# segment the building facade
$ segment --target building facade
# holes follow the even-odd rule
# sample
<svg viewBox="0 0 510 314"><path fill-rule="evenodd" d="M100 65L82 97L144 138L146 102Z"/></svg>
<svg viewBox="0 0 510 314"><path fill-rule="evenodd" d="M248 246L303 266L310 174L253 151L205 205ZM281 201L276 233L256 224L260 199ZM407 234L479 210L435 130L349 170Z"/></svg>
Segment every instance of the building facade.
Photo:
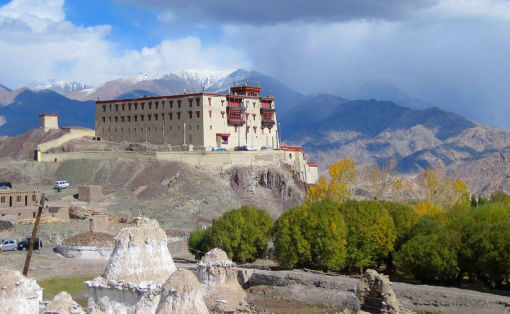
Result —
<svg viewBox="0 0 510 314"><path fill-rule="evenodd" d="M237 146L247 145L256 148L267 146L274 148L279 148L279 140L274 97L270 96L264 97L260 96L261 87L255 86L250 86L246 83L232 86L229 94L200 93L116 100L96 101L95 133L97 137L118 142L122 141L143 143L144 142L174 146L184 145L191 145L209 150L216 146L231 149Z"/></svg>
<svg viewBox="0 0 510 314"><path fill-rule="evenodd" d="M11 220L16 220L30 218L34 218L38 207L39 197L39 190L22 190L10 189L8 190L0 190L0 219Z"/></svg>
<svg viewBox="0 0 510 314"><path fill-rule="evenodd" d="M45 130L45 131L53 129L59 129L58 122L58 114L51 114L41 113L43 114L39 114L40 120L40 128Z"/></svg>

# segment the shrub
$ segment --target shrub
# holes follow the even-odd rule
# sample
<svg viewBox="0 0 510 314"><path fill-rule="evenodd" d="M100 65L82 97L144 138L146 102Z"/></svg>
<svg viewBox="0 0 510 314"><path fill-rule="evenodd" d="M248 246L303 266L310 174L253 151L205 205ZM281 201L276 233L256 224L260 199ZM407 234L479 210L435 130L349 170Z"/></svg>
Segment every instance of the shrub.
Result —
<svg viewBox="0 0 510 314"><path fill-rule="evenodd" d="M315 269L321 269L326 271L330 269L338 270L343 268L345 264L346 251L345 249L347 229L341 215L338 210L338 205L330 200L323 200L313 203L291 209L284 213L275 223L274 237L275 251L276 258L280 265L285 268L300 267L307 267Z"/></svg>

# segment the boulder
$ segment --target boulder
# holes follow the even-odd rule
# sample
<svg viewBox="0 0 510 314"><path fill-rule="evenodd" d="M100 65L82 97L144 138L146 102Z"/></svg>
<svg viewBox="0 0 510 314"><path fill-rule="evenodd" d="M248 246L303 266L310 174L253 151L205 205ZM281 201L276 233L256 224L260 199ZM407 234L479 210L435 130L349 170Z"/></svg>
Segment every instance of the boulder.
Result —
<svg viewBox="0 0 510 314"><path fill-rule="evenodd" d="M371 269L367 270L358 284L356 291L357 303L358 310L374 313L388 312L391 313L400 312L404 311L393 290L391 283L387 277L374 270Z"/></svg>
<svg viewBox="0 0 510 314"><path fill-rule="evenodd" d="M196 277L191 271L184 269L179 269L173 273L164 285L157 312L161 314L182 313L209 313L208 309L204 301L202 288Z"/></svg>
<svg viewBox="0 0 510 314"><path fill-rule="evenodd" d="M198 279L203 286L205 292L204 300L211 311L218 312L242 312L250 310L247 304L247 297L245 292L240 285L237 278L237 268L235 263L228 259L227 254L220 249L215 248L204 255L202 259L198 264Z"/></svg>
<svg viewBox="0 0 510 314"><path fill-rule="evenodd" d="M0 313L31 313L38 314L39 310L40 302L42 302L42 293L43 291L34 279L25 277L18 271L11 271L4 268L0 268Z"/></svg>

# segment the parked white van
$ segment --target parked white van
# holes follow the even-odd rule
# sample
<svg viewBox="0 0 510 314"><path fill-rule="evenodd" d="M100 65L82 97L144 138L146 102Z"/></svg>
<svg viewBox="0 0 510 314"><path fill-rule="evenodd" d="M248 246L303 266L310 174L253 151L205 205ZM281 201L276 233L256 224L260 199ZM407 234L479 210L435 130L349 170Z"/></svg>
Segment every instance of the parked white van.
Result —
<svg viewBox="0 0 510 314"><path fill-rule="evenodd" d="M55 181L54 184L54 188L57 189L64 189L69 188L70 185L69 184L67 181Z"/></svg>

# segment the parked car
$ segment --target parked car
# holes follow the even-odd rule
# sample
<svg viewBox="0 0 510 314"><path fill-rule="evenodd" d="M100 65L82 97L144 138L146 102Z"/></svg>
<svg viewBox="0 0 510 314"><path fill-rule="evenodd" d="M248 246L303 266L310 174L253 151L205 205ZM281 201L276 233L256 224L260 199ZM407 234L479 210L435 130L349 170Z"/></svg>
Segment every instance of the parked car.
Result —
<svg viewBox="0 0 510 314"><path fill-rule="evenodd" d="M4 190L11 189L12 189L12 185L11 182L0 182L0 189Z"/></svg>
<svg viewBox="0 0 510 314"><path fill-rule="evenodd" d="M20 250L24 250L24 249L28 250L30 244L31 238L26 238L17 243L17 249ZM43 247L43 243L42 242L39 238L35 238L34 247L32 248L38 250Z"/></svg>
<svg viewBox="0 0 510 314"><path fill-rule="evenodd" d="M252 151L254 150L253 147L252 147L248 145L243 145L243 151Z"/></svg>
<svg viewBox="0 0 510 314"><path fill-rule="evenodd" d="M237 146L233 149L236 151L243 151L243 149L244 151L243 146Z"/></svg>
<svg viewBox="0 0 510 314"><path fill-rule="evenodd" d="M55 181L54 184L54 188L57 189L64 189L69 188L70 185L69 185L68 181Z"/></svg>
<svg viewBox="0 0 510 314"><path fill-rule="evenodd" d="M227 149L223 147L214 147L213 146L212 151L227 151Z"/></svg>
<svg viewBox="0 0 510 314"><path fill-rule="evenodd" d="M273 151L274 149L272 147L268 146L262 146L261 149L261 151Z"/></svg>
<svg viewBox="0 0 510 314"><path fill-rule="evenodd" d="M2 239L0 245L0 251L7 251L12 250L12 251L16 250L17 246L17 244L16 240L7 238L6 239Z"/></svg>

